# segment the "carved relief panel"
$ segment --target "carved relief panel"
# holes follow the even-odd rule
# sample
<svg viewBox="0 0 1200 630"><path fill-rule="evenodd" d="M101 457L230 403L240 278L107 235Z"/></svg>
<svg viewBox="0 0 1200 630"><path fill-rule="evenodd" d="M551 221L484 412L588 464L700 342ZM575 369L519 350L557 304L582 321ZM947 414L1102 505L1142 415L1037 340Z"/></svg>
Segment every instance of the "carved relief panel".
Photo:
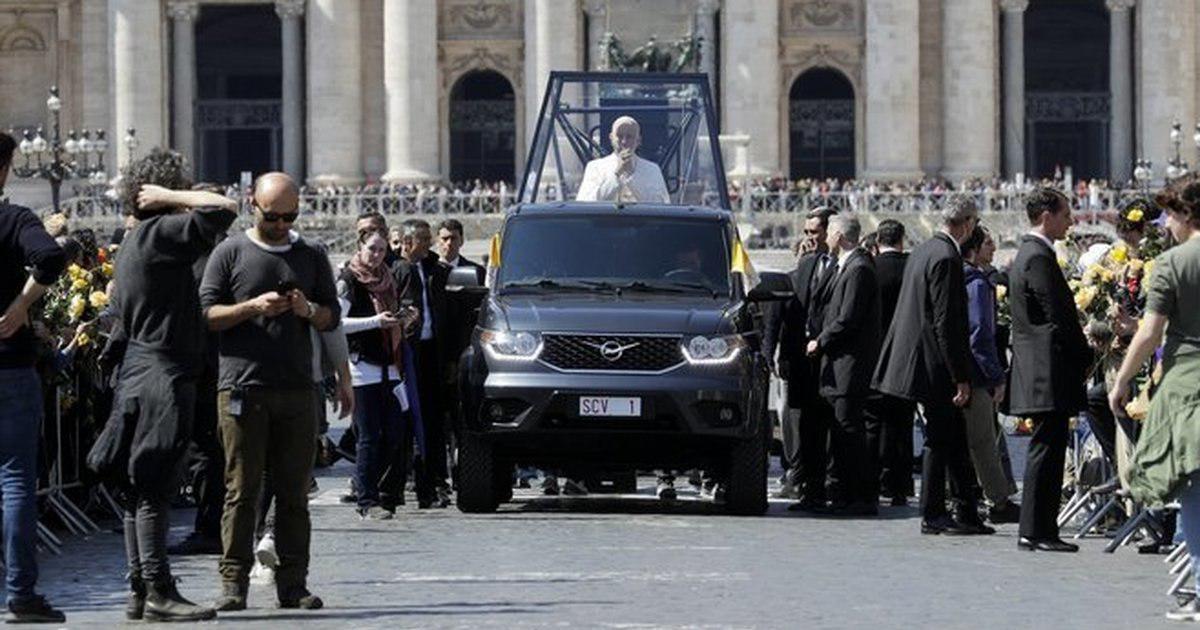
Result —
<svg viewBox="0 0 1200 630"><path fill-rule="evenodd" d="M523 30L523 13L521 0L441 0L440 5L440 39L521 39Z"/></svg>
<svg viewBox="0 0 1200 630"><path fill-rule="evenodd" d="M860 0L794 0L784 4L781 25L785 36L792 35L810 34L816 32L827 33L838 32L857 33L861 31L862 17L862 6Z"/></svg>
<svg viewBox="0 0 1200 630"><path fill-rule="evenodd" d="M6 129L9 125L20 128L46 124L45 101L48 87L57 81L57 51L56 30L58 19L53 7L46 10L0 10L0 95L0 119Z"/></svg>

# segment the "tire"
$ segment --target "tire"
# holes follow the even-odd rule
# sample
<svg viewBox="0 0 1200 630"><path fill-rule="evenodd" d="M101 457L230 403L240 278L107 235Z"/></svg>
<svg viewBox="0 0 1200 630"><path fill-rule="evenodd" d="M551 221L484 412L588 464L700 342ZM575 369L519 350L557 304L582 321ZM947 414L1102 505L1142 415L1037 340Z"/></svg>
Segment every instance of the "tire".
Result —
<svg viewBox="0 0 1200 630"><path fill-rule="evenodd" d="M492 446L478 437L464 433L459 447L458 456L459 484L456 504L462 513L490 513L497 509L499 501L496 490L496 464Z"/></svg>
<svg viewBox="0 0 1200 630"><path fill-rule="evenodd" d="M512 501L514 493L513 488L515 479L514 466L511 462L506 462L498 460L494 460L494 466L493 475L495 496L498 504L506 503Z"/></svg>
<svg viewBox="0 0 1200 630"><path fill-rule="evenodd" d="M729 514L744 516L763 515L768 509L767 492L767 441L760 432L746 439L740 440L730 451L728 486L726 491L725 506Z"/></svg>

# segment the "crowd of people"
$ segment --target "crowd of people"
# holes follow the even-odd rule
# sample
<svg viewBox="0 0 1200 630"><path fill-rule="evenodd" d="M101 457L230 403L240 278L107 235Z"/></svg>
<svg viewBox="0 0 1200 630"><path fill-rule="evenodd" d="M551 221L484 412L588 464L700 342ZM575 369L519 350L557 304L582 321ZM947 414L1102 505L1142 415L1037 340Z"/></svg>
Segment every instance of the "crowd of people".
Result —
<svg viewBox="0 0 1200 630"><path fill-rule="evenodd" d="M447 507L452 501L448 452L455 360L468 341L474 307L446 293L449 270L460 265L474 269L481 284L484 269L461 256L463 224L449 219L434 227L417 218L391 228L377 212L358 217L358 251L336 272L324 248L295 232L301 188L284 173L265 173L253 183L253 226L231 231L240 204L219 186L192 183L180 155L159 148L123 169L119 191L134 220L107 248L82 248L59 215L40 222L30 210L9 205L0 209L0 254L4 259L0 300L9 305L0 323L0 375L4 388L0 424L9 616L14 621L62 622L64 615L36 593L36 454L43 400L37 348L47 345L61 355L85 340L95 348L109 402L93 411L104 418L86 459L93 476L120 489L129 577L127 618L154 621L203 620L246 607L249 580L257 564L271 575L280 608L314 610L324 605L307 587L310 529L307 503L319 451L334 451L356 461L352 496L363 519L389 519L404 502L408 476L414 476L418 509ZM170 553L220 553L221 597L211 606L197 605L180 595L170 568ZM194 531L178 545L167 547L169 513L184 465L189 465L197 511ZM93 296L78 310L70 298L61 319L34 305L47 291L61 286ZM327 394L336 411L354 422L340 449L321 437ZM29 322L78 325L72 341L64 345L62 329L35 335ZM0 134L0 185L16 144ZM72 248L113 257L109 262L84 261Z"/></svg>
<svg viewBox="0 0 1200 630"><path fill-rule="evenodd" d="M391 227L379 212L357 217L357 251L337 270L322 247L296 231L303 189L284 173L264 173L253 183L251 227L231 232L240 204L220 187L191 182L179 155L157 149L122 172L120 195L134 218L108 249L18 206L0 205L0 467L10 620L60 623L65 616L36 592L37 430L45 409L36 365L46 345L57 358L103 339L97 387L110 389L108 403L95 408L105 418L86 460L95 475L120 487L129 580L127 618L154 621L204 620L247 607L250 577L270 574L280 608L314 610L324 605L308 588L310 524L308 505L314 463L334 452L355 462L349 501L363 520L390 520L405 503L410 479L418 510L445 508L454 501L451 457L458 357L469 342L476 305L470 296L446 290L452 269L468 268L482 285L486 270L461 256L464 226L451 218L435 226L414 217ZM912 438L915 418L924 419L919 530L926 535L989 535L995 524L1019 522L1019 549L1046 552L1078 551L1060 537L1058 519L1070 418L1083 414L1115 463L1111 437L1117 429L1140 433L1123 478L1132 496L1148 504L1179 498L1181 528L1194 561L1200 563L1199 430L1200 332L1200 183L1180 182L1154 199L1122 210L1118 243L1094 243L1074 267L1059 251L1073 223L1071 202L1059 187L1033 187L1023 198L1030 229L1007 270L994 266L995 244L972 195L953 195L942 209L936 235L910 249L903 223L888 218L870 235L855 214L817 207L808 213L790 277L795 296L765 311L762 351L787 389L781 495L794 500L788 510L861 518L879 515L880 505L907 506L914 493ZM221 595L211 607L182 597L169 566L171 553L217 553ZM167 545L170 505L184 464L190 466L197 511L193 534L173 548ZM1030 419L1031 436L1019 501L998 413ZM65 276L68 285L88 293L81 306L68 299L64 329L37 331L39 300ZM1135 270L1137 283L1100 310L1090 283L1106 276L1101 257ZM336 446L322 436L328 405L353 424ZM1158 217L1173 246L1160 254L1148 247L1147 228ZM1140 426L1130 430L1134 401L1156 387ZM16 143L0 133L0 188ZM1200 622L1200 605L1192 601L1169 615ZM659 478L659 497L674 497L671 475ZM1151 362L1159 367L1159 381L1139 379ZM534 473L521 470L513 480L525 484ZM560 491L547 474L547 493Z"/></svg>

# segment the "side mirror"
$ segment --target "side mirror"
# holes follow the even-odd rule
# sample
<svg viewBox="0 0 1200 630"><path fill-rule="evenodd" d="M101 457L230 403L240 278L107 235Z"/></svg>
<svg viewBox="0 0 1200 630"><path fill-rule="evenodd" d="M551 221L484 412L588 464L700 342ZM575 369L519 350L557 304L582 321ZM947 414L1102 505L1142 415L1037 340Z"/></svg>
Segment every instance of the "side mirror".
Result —
<svg viewBox="0 0 1200 630"><path fill-rule="evenodd" d="M477 268L469 266L455 267L450 272L447 281L446 290L449 292L458 292L468 294L485 294L487 290L479 276Z"/></svg>
<svg viewBox="0 0 1200 630"><path fill-rule="evenodd" d="M753 302L777 301L790 299L795 296L790 277L787 273L773 272L762 272L759 277L759 282L752 290L747 293L746 300Z"/></svg>

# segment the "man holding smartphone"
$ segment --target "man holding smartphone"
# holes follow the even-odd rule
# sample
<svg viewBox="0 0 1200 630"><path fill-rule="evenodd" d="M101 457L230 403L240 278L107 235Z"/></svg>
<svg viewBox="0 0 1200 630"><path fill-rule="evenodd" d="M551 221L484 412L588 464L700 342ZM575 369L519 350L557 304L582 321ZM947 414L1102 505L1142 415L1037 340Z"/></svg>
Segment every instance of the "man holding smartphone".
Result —
<svg viewBox="0 0 1200 630"><path fill-rule="evenodd" d="M220 332L219 419L222 441L227 457L226 473L227 487L222 526L223 555L220 564L223 587L217 610L244 610L253 560L254 530L264 467L271 466L276 496L275 543L279 561L275 576L278 601L281 608L319 609L324 604L306 588L311 528L307 499L316 441L318 393L313 384L313 353L311 329L324 332L337 326L340 314L329 258L291 229L298 217L299 191L294 181L284 173L267 173L257 180L253 194L255 225L242 234L232 235L212 252L200 290L201 303L210 329Z"/></svg>

